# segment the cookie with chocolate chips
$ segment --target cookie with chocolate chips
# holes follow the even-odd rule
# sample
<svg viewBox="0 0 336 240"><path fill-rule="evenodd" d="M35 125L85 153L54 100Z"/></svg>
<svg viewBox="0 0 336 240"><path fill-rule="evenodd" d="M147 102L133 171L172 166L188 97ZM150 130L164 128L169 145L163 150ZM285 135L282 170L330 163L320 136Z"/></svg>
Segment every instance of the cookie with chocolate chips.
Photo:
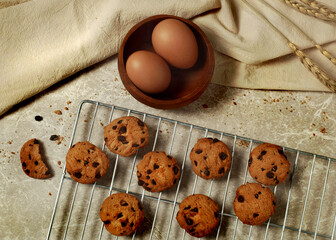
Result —
<svg viewBox="0 0 336 240"><path fill-rule="evenodd" d="M108 169L109 165L109 161L107 155L100 149L91 143L87 141L83 142L78 142L70 148L66 156L66 171L70 174L71 178L80 183L89 184L93 183L105 175Z"/></svg>
<svg viewBox="0 0 336 240"><path fill-rule="evenodd" d="M125 157L133 155L136 153L137 149L144 147L148 143L149 135L147 126L144 122L137 118L132 116L127 116L119 118L114 120L104 128L104 137L105 143L109 150L114 153L118 154Z"/></svg>
<svg viewBox="0 0 336 240"><path fill-rule="evenodd" d="M206 236L213 232L218 227L219 221L219 209L217 203L210 198L204 195L200 194L197 194L186 197L179 206L179 210L177 214L176 218L181 228L185 229L189 234L195 237L201 238Z"/></svg>
<svg viewBox="0 0 336 240"><path fill-rule="evenodd" d="M215 138L201 138L196 143L191 151L190 155L190 159L193 166L193 171L199 176L205 179L214 179L222 177L230 168L231 162L231 156L230 151L226 144L219 140Z"/></svg>
<svg viewBox="0 0 336 240"><path fill-rule="evenodd" d="M274 214L276 205L274 194L272 192L269 188L265 187L258 183L246 183L246 185L241 185L236 191L236 197L233 203L234 210L237 216L244 224L253 225L260 225L264 223Z"/></svg>
<svg viewBox="0 0 336 240"><path fill-rule="evenodd" d="M124 236L132 234L140 227L144 220L144 212L143 207L141 203L137 198L132 195L125 193L116 193L106 198L102 204L100 210L100 218L108 232L114 235L119 236Z"/></svg>
<svg viewBox="0 0 336 240"><path fill-rule="evenodd" d="M34 138L27 141L22 147L20 152L20 156L22 168L26 175L33 178L40 179L45 179L51 177L51 174L48 168L44 162L42 158L42 156L40 152L40 145L38 140Z"/></svg>
<svg viewBox="0 0 336 240"><path fill-rule="evenodd" d="M265 143L254 148L250 155L248 163L248 169L251 176L258 182L265 185L276 185L283 182L287 177L289 173L290 169L290 164L288 160L281 147L273 144Z"/></svg>
<svg viewBox="0 0 336 240"><path fill-rule="evenodd" d="M138 184L148 191L153 192L160 192L168 189L174 186L174 185L178 180L180 176L180 168L178 164L176 159L162 151L156 151L154 152L150 152L144 155L143 159L139 163L137 166L137 170Z"/></svg>

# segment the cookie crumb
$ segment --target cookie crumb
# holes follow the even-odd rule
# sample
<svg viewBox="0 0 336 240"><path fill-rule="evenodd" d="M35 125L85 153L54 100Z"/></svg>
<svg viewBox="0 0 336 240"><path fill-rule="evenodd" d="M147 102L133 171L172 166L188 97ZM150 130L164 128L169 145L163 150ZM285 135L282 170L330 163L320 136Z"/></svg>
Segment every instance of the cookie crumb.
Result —
<svg viewBox="0 0 336 240"><path fill-rule="evenodd" d="M60 110L55 110L54 113L58 115L62 115L62 111Z"/></svg>
<svg viewBox="0 0 336 240"><path fill-rule="evenodd" d="M56 162L59 164L57 165L61 165L61 161Z"/></svg>
<svg viewBox="0 0 336 240"><path fill-rule="evenodd" d="M325 133L327 133L325 128L323 128L319 131L324 134Z"/></svg>
<svg viewBox="0 0 336 240"><path fill-rule="evenodd" d="M49 194L50 197L52 195L50 191Z"/></svg>
<svg viewBox="0 0 336 240"><path fill-rule="evenodd" d="M11 152L11 154L15 154L15 152Z"/></svg>
<svg viewBox="0 0 336 240"><path fill-rule="evenodd" d="M54 141L59 140L59 135L51 135L50 138L51 141Z"/></svg>
<svg viewBox="0 0 336 240"><path fill-rule="evenodd" d="M72 101L67 101L66 103L68 106L71 102Z"/></svg>
<svg viewBox="0 0 336 240"><path fill-rule="evenodd" d="M237 103L235 102L232 103L235 105L237 105Z"/></svg>
<svg viewBox="0 0 336 240"><path fill-rule="evenodd" d="M11 140L6 143L11 144L12 144L12 140Z"/></svg>
<svg viewBox="0 0 336 240"><path fill-rule="evenodd" d="M85 118L84 122L88 122L87 121Z"/></svg>
<svg viewBox="0 0 336 240"><path fill-rule="evenodd" d="M39 115L36 115L35 118L36 121L42 121L43 119L43 117Z"/></svg>
<svg viewBox="0 0 336 240"><path fill-rule="evenodd" d="M64 107L65 110L69 110L69 108L68 107Z"/></svg>

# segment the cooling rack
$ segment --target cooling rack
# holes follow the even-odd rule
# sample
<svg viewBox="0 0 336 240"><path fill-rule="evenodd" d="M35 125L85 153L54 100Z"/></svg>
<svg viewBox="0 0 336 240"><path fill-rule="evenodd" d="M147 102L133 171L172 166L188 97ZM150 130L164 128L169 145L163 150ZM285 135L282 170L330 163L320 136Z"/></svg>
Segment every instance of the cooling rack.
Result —
<svg viewBox="0 0 336 240"><path fill-rule="evenodd" d="M276 212L266 223L260 226L250 226L242 224L234 214L232 203L235 196L235 190L242 184L253 181L248 172L248 160L251 150L262 142L247 138L141 112L90 100L84 100L80 104L74 125L69 147L79 141L89 141L100 147L108 156L110 160L109 172L102 179L91 185L77 183L70 178L64 166L46 239L119 239L106 231L99 217L99 210L102 203L105 198L115 192L124 192L132 194L139 198L144 205L145 213L145 224L132 236L118 238L135 239L194 239L181 229L175 219L180 202L189 195L196 193L201 193L209 196L219 204L220 209L220 223L217 231L206 239L335 239L336 219L336 204L334 200L336 177L336 159L284 147L282 147L291 164L290 176L284 183L271 188L277 200ZM113 154L106 149L103 138L103 128L116 117L134 115L143 120L148 126L151 138L149 143L144 149L138 150L135 156L126 158ZM162 150L175 157L181 167L181 175L179 180L173 188L167 191L159 193L150 193L137 186L136 165L147 151ZM208 181L200 178L193 173L189 158L190 150L200 137L215 137L226 143L231 150L232 162L230 170L220 179Z"/></svg>

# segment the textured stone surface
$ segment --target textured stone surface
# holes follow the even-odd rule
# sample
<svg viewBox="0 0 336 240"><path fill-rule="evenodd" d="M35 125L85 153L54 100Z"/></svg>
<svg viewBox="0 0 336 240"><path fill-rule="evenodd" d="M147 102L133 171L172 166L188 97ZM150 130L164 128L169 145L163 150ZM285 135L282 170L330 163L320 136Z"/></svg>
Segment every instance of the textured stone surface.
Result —
<svg viewBox="0 0 336 240"><path fill-rule="evenodd" d="M266 91L228 88L212 84L198 100L184 108L173 110L157 110L139 103L124 89L118 74L116 58L111 58L104 62L75 75L20 105L0 119L0 183L0 239L44 239L47 234L71 136L79 104L84 99L95 100L221 131L331 157L336 157L336 94L326 93L274 91ZM300 155L294 179L286 225L299 229L313 157ZM24 174L20 165L19 151L24 142L32 138L40 139L43 154L53 173L53 177L45 180L31 179ZM302 229L315 232L316 224L328 161L316 158ZM158 137L155 149L170 152L182 166L187 145L189 128L181 126L177 127L173 145L170 149L174 124L163 121L160 126ZM249 142L238 139L225 204L225 213L233 214L232 204L236 188L245 181L245 172L249 149ZM96 187L85 232L84 239L97 239L100 230L99 207L106 196L117 157L106 149L111 165L107 176L100 183L108 188ZM79 185L75 203L68 231L67 239L80 239L88 204L92 190L92 186ZM333 196L336 171L336 162L331 162L318 231L330 237L336 209ZM62 239L75 187L75 183L65 178L50 239ZM221 207L228 174L222 178L213 182L198 178L195 193L207 194L211 188L211 196ZM153 239L165 239L172 210L172 204L161 202L155 227ZM103 128L108 122L110 109L99 107L90 140L100 147L103 147ZM130 179L133 162L132 158L119 158L114 186L126 190ZM79 119L74 141L86 140L89 136L91 120L94 113L94 107L86 104ZM276 190L277 210L271 222L282 225L284 217L290 183L288 179ZM146 221L136 238L148 240L155 211L156 201L146 198L144 202ZM192 193L195 177L191 169L191 165L187 156L178 201ZM147 117L146 122L150 127L151 140L147 148L141 150L135 160L135 165L146 152L152 150L158 120ZM224 215L220 236L232 237L235 226L235 217ZM176 207L173 218L170 239L179 238L184 234L178 227L175 218L178 207ZM236 239L247 239L250 228L238 222ZM251 239L258 239L265 234L266 226L252 227ZM134 193L142 194L142 188L137 185L136 176L134 172L128 189ZM278 239L281 234L281 229L271 225L268 230L268 239ZM204 136L206 132L196 129L192 133L188 153L198 138ZM162 195L162 199L174 201L176 186ZM294 152L285 151L289 157L292 173L296 156ZM285 239L296 238L297 232L285 230ZM233 138L224 136L223 139L232 150ZM301 239L313 239L313 237L302 232ZM36 115L43 116L43 121L35 121ZM110 239L105 230L102 239ZM51 135L58 135L57 140L51 141ZM210 132L207 136L221 137ZM247 173L246 181L253 181ZM126 113L116 111L115 115ZM150 195L157 197L156 193Z"/></svg>

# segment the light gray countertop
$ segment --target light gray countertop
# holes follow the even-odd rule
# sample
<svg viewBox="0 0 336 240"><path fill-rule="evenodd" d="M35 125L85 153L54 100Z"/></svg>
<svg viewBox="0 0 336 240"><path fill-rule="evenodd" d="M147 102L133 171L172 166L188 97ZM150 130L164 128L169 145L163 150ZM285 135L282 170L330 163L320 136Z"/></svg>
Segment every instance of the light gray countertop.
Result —
<svg viewBox="0 0 336 240"><path fill-rule="evenodd" d="M0 239L45 239L47 234L71 136L79 104L84 99L94 100L203 127L313 153L332 158L336 158L336 95L329 93L307 92L271 91L237 89L211 84L198 100L187 106L180 109L170 110L153 109L138 102L124 89L118 74L116 56L64 80L16 107L0 119L0 183ZM308 196L302 230L315 231L322 195L324 201L321 209L318 232L328 236L332 235L336 206L334 201L336 162L317 158L312 169L313 156L300 156L293 183L286 225L299 229L311 171L312 173L310 191ZM53 173L52 178L45 180L38 180L30 178L22 171L20 159L20 148L30 138L38 138L42 144L42 152ZM244 182L245 156L249 150L249 142L237 139L236 155L225 206L225 213L233 214L232 205L236 188ZM75 185L71 180L65 179L50 239L62 239L69 209ZM68 239L80 239L85 213L91 192L91 186L79 186L74 211L69 226ZM95 191L84 239L97 239L100 227L99 210L100 202L107 196L106 189L98 187ZM279 202L277 210L271 222L282 226L284 219L290 183L289 179L276 190L276 197ZM161 203L155 227L153 239L165 238L167 229L165 209L172 207ZM148 211L143 229L136 238L148 238L157 201L145 199L145 207ZM194 175L188 173L190 165L187 157L186 170L179 199L191 193L191 188L194 183ZM235 218L224 215L220 236L232 236L235 226ZM213 183L213 198L220 204L227 178ZM251 228L251 239L263 239L267 225ZM236 239L247 239L250 228L238 222ZM267 229L268 239L279 239L282 229L272 225ZM199 179L196 192L208 194L209 182ZM130 172L131 161L120 159L121 165L116 172ZM183 232L177 226L173 218L171 238L181 238ZM285 239L296 239L298 232L285 229ZM97 121L101 127L97 133L108 123L105 112ZM134 176L129 191L143 193L137 184ZM171 133L171 128L164 125L160 132L162 139ZM293 171L296 155L288 152ZM310 235L302 232L301 239L313 239L315 235ZM60 135L60 141L50 141L50 135ZM122 181L116 180L115 186L125 190ZM181 156L178 161L182 164L183 154L173 148L177 156ZM172 189L167 195L163 194L163 199L167 199L175 193ZM176 144L184 139L185 133L177 136ZM105 230L102 239L112 239ZM34 118L39 114L44 119L38 122ZM327 169L330 174L323 189ZM82 125L88 121L80 117L79 121ZM109 154L113 166L116 157ZM161 147L165 148L166 141L162 140ZM117 174L116 179L121 179L123 174ZM55 110L60 110L62 115L55 114ZM86 128L79 125L79 132ZM83 117L92 118L85 113ZM247 180L252 181L247 174Z"/></svg>

